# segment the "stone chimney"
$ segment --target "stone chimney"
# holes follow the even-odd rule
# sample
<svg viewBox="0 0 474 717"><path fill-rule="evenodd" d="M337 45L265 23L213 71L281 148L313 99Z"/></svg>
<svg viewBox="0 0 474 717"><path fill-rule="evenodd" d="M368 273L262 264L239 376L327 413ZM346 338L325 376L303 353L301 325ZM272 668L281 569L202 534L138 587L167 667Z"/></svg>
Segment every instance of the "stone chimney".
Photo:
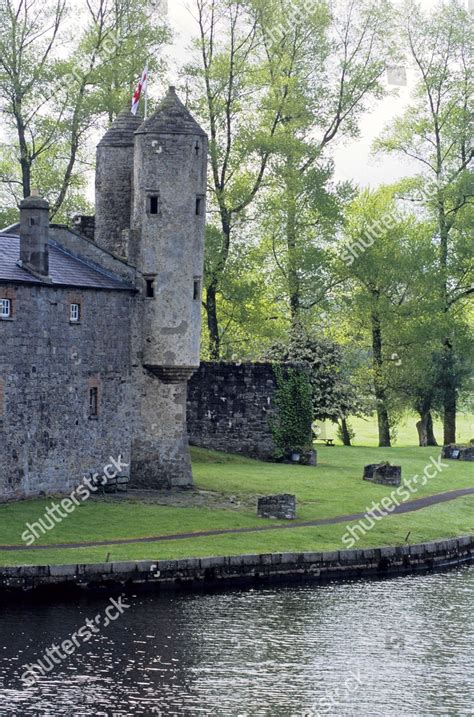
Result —
<svg viewBox="0 0 474 717"><path fill-rule="evenodd" d="M27 270L42 277L49 277L49 255L48 244L49 222L49 203L40 197L37 192L33 191L32 195L20 202L20 257L21 265Z"/></svg>

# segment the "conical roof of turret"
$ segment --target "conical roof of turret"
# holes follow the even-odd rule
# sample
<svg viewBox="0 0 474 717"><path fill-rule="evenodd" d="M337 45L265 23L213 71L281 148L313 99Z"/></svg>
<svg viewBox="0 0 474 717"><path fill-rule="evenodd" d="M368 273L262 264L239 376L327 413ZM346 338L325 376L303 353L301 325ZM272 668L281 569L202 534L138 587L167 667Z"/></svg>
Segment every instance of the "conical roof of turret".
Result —
<svg viewBox="0 0 474 717"><path fill-rule="evenodd" d="M133 115L129 109L123 109L117 116L115 120L102 138L99 143L100 146L108 145L113 146L134 145L134 132L139 128L144 119L138 115Z"/></svg>
<svg viewBox="0 0 474 717"><path fill-rule="evenodd" d="M183 104L177 95L175 87L171 86L165 98L161 101L156 110L150 117L143 122L136 132L138 134L144 134L148 133L159 134L169 134L198 135L207 136L206 134Z"/></svg>

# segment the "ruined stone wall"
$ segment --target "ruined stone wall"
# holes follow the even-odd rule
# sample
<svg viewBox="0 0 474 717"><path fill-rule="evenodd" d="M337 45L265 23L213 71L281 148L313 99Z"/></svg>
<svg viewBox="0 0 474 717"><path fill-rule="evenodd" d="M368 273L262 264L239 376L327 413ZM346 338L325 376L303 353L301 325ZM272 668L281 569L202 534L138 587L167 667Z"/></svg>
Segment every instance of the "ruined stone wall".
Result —
<svg viewBox="0 0 474 717"><path fill-rule="evenodd" d="M236 453L265 460L272 459L275 448L269 421L275 413L273 398L276 388L276 381L272 366L268 364L244 363L239 365L232 363L203 362L189 382L187 407L188 419L188 433L191 444L206 448Z"/></svg>
<svg viewBox="0 0 474 717"><path fill-rule="evenodd" d="M11 499L54 492L67 492L77 485L85 474L102 471L110 456L117 457L120 453L126 462L130 462L132 408L130 391L131 337L130 320L133 294L126 292L67 289L21 285L1 285L0 294L13 299L13 319L0 321L0 500ZM82 304L80 324L70 324L69 306L71 302ZM98 388L98 418L90 417L90 388Z"/></svg>

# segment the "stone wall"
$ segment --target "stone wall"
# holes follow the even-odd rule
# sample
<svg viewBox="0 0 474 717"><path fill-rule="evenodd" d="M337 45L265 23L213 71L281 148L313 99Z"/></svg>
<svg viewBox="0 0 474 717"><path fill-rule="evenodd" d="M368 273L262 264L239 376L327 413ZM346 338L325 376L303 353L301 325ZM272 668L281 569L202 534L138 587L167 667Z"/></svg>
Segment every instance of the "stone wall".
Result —
<svg viewBox="0 0 474 717"><path fill-rule="evenodd" d="M0 567L0 597L14 599L23 591L38 588L51 594L53 590L64 591L65 595L75 595L70 589L101 591L101 595L124 590L132 591L201 589L233 587L237 585L264 585L272 582L309 581L316 584L334 580L367 577L384 577L445 569L456 566L473 564L474 556L474 535L420 544L352 550L316 552L243 555L153 561L111 562L99 564L85 564Z"/></svg>
<svg viewBox="0 0 474 717"><path fill-rule="evenodd" d="M13 285L1 285L0 291L13 300L13 319L0 321L0 445L0 501L54 492L66 492L79 483L85 474L102 471L110 456L122 455L124 461L130 463L130 424L133 420L130 391L131 343L130 317L132 313L133 294L125 291L104 291ZM98 389L99 416L90 418L90 388ZM70 302L81 303L81 322L72 325L69 320Z"/></svg>
<svg viewBox="0 0 474 717"><path fill-rule="evenodd" d="M276 388L276 381L271 364L229 363L203 362L189 382L187 410L188 414L188 431L190 443L201 447L241 454L251 457L267 460L272 458L275 448L269 421L275 413L273 398Z"/></svg>
<svg viewBox="0 0 474 717"><path fill-rule="evenodd" d="M72 225L73 223L72 229L84 236L91 241L95 241L95 215L76 215L73 220Z"/></svg>

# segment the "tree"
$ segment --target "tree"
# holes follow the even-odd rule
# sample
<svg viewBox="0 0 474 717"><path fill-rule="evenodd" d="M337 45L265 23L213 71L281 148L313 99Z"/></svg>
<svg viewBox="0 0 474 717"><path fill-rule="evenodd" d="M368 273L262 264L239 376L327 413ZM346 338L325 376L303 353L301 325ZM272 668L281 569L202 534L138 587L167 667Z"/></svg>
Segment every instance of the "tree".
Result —
<svg viewBox="0 0 474 717"><path fill-rule="evenodd" d="M317 338L300 327L296 331L292 331L288 342L278 342L264 355L267 359L290 363L305 365L308 367L311 391L312 411L312 419L321 420L329 420L339 423L346 439L344 445L350 445L349 429L347 423L347 418L352 415L366 415L369 411L369 403L353 383L351 373L353 358L349 351L344 352L341 346L328 339Z"/></svg>
<svg viewBox="0 0 474 717"><path fill-rule="evenodd" d="M367 99L382 95L380 80L385 66L388 3L342 1L331 13L328 2L315 3L310 9L304 0L294 0L290 9L280 0L195 0L199 57L186 68L186 75L195 87L189 102L210 131L210 151L211 221L214 214L218 220L220 242L207 275L204 304L207 316L210 355L217 359L221 352L221 328L218 314L227 263L232 255L234 241L256 199L271 185L275 199L279 193L285 215L278 230L286 244L285 275L291 313L295 322L301 301L299 254L305 237L299 238L300 214L306 212L300 223L317 225L322 220L314 206L312 217L306 210L317 193L331 195L326 184L332 169L327 159L318 167L324 148L340 133L356 133L357 117L367 108Z"/></svg>
<svg viewBox="0 0 474 717"><path fill-rule="evenodd" d="M149 54L151 68L156 66L155 53L167 38L167 32L161 27L151 27L141 3L136 0L89 0L84 4L66 0L0 0L0 99L9 142L2 147L0 158L2 192L11 207L17 205L22 198L30 195L33 184L46 179L41 191L49 199L53 218L60 211L68 195L84 185L84 167L89 168L86 151L90 132L104 115L111 119L121 107ZM82 29L78 32L68 36L69 25L73 22ZM54 170L46 175L48 166ZM76 170L79 163L82 171Z"/></svg>
<svg viewBox="0 0 474 717"><path fill-rule="evenodd" d="M217 360L221 353L221 337L218 313L218 296L232 246L232 237L236 223L252 203L262 185L272 151L272 142L280 122L285 97L284 93L275 102L268 82L255 18L248 3L228 0L194 0L199 38L196 44L197 58L185 68L187 78L194 86L194 95L190 98L193 109L208 128L210 139L210 181L212 210L218 217L217 231L213 233L215 251L211 263L207 265L204 306L206 310L210 357Z"/></svg>
<svg viewBox="0 0 474 717"><path fill-rule="evenodd" d="M456 365L457 339L452 316L458 305L474 290L468 264L459 265L458 254L466 255L463 225L474 197L474 180L469 168L474 155L473 143L474 129L472 64L473 60L473 16L456 0L440 3L435 11L423 12L419 4L413 0L409 0L400 13L399 24L408 47L408 53L418 73L419 80L413 101L403 117L396 119L383 135L377 144L378 149L403 155L418 162L421 168L424 185L422 204L434 221L433 241L438 247L438 280L436 289L439 299L438 320L443 329L442 343L441 378L443 392L444 443L451 443L456 441L456 414L457 392Z"/></svg>
<svg viewBox="0 0 474 717"><path fill-rule="evenodd" d="M402 327L417 316L413 314L423 297L419 281L430 269L430 245L426 229L414 216L404 212L396 200L397 186L382 187L375 191L364 190L348 209L345 230L345 243L338 258L338 276L345 281L342 299L350 313L348 331L368 334L372 363L370 377L375 397L380 446L391 446L391 427L394 422L390 412L395 413L402 403L392 374L398 369L400 352L404 351Z"/></svg>
<svg viewBox="0 0 474 717"><path fill-rule="evenodd" d="M389 57L393 52L387 38L390 32L390 5L386 2L339 2L328 4L320 3L307 10L307 3L298 1L291 4L293 16L289 22L287 5L277 0L273 2L256 3L259 9L258 18L268 59L271 83L276 92L281 88L286 96L270 182L272 191L264 197L267 201L265 212L277 269L284 279L289 307L289 317L293 330L297 331L304 311L321 302L332 287L328 265L329 257L324 248L334 235L341 221L341 202L348 198L348 186L335 187L331 184L333 166L325 156L331 143L340 135L355 136L358 132L358 120L373 99L383 97L384 89L381 80ZM317 295L312 291L310 300L307 293L317 281L319 290Z"/></svg>

